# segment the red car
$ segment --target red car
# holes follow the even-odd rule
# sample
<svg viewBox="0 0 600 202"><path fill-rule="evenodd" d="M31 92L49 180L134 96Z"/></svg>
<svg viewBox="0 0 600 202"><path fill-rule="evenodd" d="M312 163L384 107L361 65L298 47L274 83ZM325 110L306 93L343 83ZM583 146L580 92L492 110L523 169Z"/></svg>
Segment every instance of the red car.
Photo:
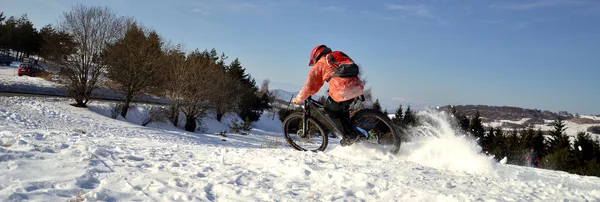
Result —
<svg viewBox="0 0 600 202"><path fill-rule="evenodd" d="M45 71L40 65L34 64L24 63L20 65L19 66L17 72L18 76L27 75L33 77L34 77L40 73L45 72Z"/></svg>

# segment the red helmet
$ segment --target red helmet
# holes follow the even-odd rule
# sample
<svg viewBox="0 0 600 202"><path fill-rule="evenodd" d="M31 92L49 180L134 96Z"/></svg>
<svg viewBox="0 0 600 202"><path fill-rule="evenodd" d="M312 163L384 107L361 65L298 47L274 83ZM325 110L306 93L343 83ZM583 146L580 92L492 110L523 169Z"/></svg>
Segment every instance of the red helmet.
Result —
<svg viewBox="0 0 600 202"><path fill-rule="evenodd" d="M319 45L315 47L312 50L310 55L309 66L313 66L321 57L333 51L328 47L325 45Z"/></svg>

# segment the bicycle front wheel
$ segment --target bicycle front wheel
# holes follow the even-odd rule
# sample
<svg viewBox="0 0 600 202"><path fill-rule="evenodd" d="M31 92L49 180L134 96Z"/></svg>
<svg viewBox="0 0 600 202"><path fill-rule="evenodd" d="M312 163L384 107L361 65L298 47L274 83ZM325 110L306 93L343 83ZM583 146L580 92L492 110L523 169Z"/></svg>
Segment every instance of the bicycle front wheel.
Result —
<svg viewBox="0 0 600 202"><path fill-rule="evenodd" d="M381 145L385 147L389 147L389 151L393 154L398 154L401 144L401 135L394 125L392 123L391 119L384 114L378 111L371 109L362 109L352 113L350 117L353 124L359 128L363 132L367 133L366 141L369 142Z"/></svg>
<svg viewBox="0 0 600 202"><path fill-rule="evenodd" d="M328 137L326 131L322 125L315 119L311 117L306 117L307 129L308 130L304 131L303 123L303 112L295 112L286 117L282 123L284 136L288 144L293 148L300 151L324 151L328 144Z"/></svg>

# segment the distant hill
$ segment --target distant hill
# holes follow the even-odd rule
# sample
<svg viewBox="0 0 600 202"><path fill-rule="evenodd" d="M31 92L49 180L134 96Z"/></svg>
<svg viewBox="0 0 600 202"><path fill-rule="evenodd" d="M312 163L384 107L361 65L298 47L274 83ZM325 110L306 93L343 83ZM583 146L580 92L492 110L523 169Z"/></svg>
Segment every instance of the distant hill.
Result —
<svg viewBox="0 0 600 202"><path fill-rule="evenodd" d="M546 110L519 108L521 107L503 106L475 105L455 105L456 111L471 118L479 110L483 122L485 125L497 127L523 129L529 126L541 127L545 130L550 130L553 121L559 118L559 117L566 121L569 127L568 131L572 134L581 131L585 131L600 135L600 117L589 115L581 116L571 114L565 111L561 111L557 113ZM442 110L447 111L451 111L451 105L439 107Z"/></svg>
<svg viewBox="0 0 600 202"><path fill-rule="evenodd" d="M543 120L555 120L560 117L564 119L570 119L575 117L575 116L565 111L561 111L557 113L546 110L533 109L529 109L517 107L509 106L500 106L478 105L455 105L456 111L468 116L473 116L478 110L485 124L491 122L498 120L521 121L527 119L523 124L543 124L546 122ZM445 111L451 111L451 105L447 105L439 108Z"/></svg>

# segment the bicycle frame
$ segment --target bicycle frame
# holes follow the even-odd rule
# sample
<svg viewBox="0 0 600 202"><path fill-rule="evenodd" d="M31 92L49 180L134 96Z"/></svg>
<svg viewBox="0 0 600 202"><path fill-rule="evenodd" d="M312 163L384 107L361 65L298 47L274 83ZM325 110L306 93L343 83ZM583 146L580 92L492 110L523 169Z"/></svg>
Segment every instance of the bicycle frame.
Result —
<svg viewBox="0 0 600 202"><path fill-rule="evenodd" d="M343 134L343 129L342 129L329 118L324 110L324 105L313 99L312 100L312 96L310 96L304 101L303 105L303 109L304 113L302 121L303 121L303 131L308 131L308 126L306 117L314 117L311 112L310 108L314 108L317 113L318 117L319 116L328 122L330 126L340 134ZM369 133L365 130L352 123L353 126L367 137L369 136ZM370 125L370 123L360 121L365 124Z"/></svg>

